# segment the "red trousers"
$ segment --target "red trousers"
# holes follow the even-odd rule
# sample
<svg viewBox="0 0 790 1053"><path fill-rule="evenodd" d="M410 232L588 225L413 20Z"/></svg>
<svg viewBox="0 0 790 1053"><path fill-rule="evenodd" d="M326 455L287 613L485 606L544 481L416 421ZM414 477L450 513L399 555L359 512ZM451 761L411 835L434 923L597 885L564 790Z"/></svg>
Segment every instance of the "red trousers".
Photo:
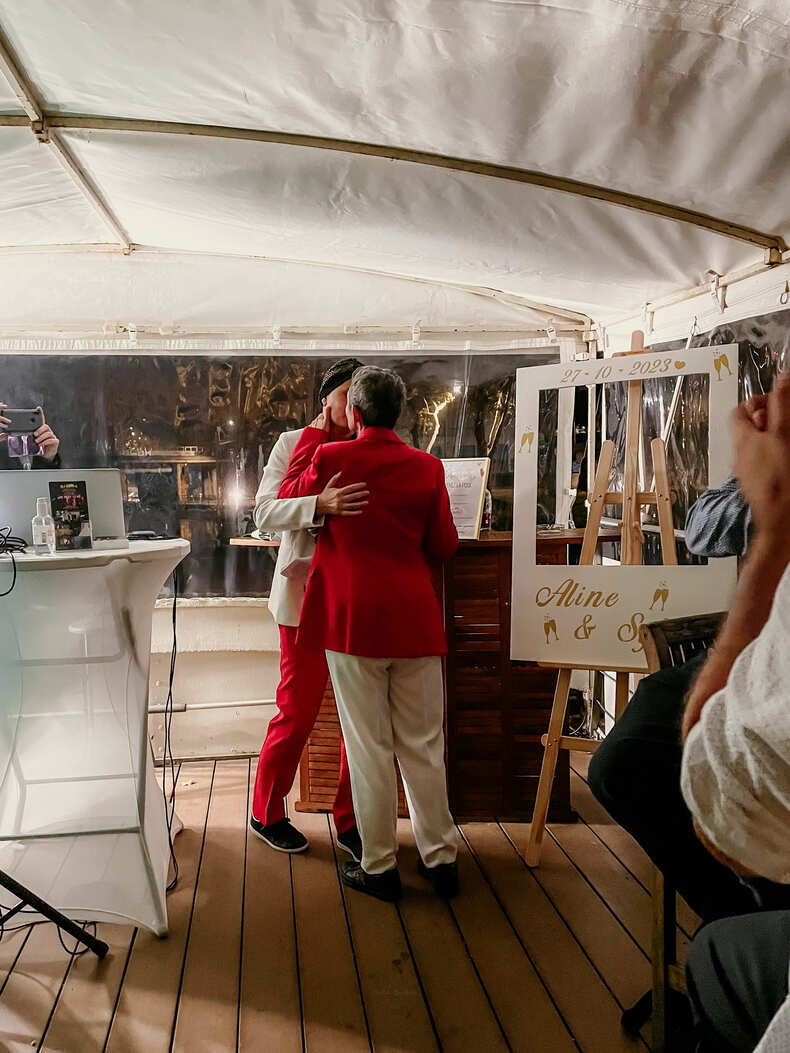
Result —
<svg viewBox="0 0 790 1053"><path fill-rule="evenodd" d="M281 659L280 664L281 679L275 695L279 713L271 720L259 758L253 798L253 816L266 826L285 818L284 799L291 790L303 750L318 715L328 678L328 670L325 651L305 644L304 639L297 643L297 627L280 626ZM337 833L342 834L355 824L349 773L344 744L341 736L340 769L338 787L332 809Z"/></svg>

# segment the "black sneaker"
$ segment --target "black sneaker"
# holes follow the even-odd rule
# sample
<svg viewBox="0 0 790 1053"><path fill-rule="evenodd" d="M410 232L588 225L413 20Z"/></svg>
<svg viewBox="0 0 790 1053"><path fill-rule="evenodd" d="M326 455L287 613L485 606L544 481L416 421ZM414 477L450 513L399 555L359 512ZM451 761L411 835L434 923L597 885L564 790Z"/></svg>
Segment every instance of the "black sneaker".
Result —
<svg viewBox="0 0 790 1053"><path fill-rule="evenodd" d="M380 874L367 874L358 863L349 862L342 865L341 872L343 884L372 897L389 902L396 902L401 898L402 890L400 878L397 867Z"/></svg>
<svg viewBox="0 0 790 1053"><path fill-rule="evenodd" d="M250 827L253 833L274 849L278 851L293 854L300 853L307 850L309 843L306 837L291 825L290 821L286 818L275 823L267 825L263 824L251 814Z"/></svg>
<svg viewBox="0 0 790 1053"><path fill-rule="evenodd" d="M431 883L438 896L447 899L453 898L459 894L459 879L457 862L441 864L431 867L427 867L420 858L418 865L418 873Z"/></svg>
<svg viewBox="0 0 790 1053"><path fill-rule="evenodd" d="M351 855L356 863L361 863L363 850L360 836L356 824L342 834L337 834L336 840L339 846L346 852Z"/></svg>

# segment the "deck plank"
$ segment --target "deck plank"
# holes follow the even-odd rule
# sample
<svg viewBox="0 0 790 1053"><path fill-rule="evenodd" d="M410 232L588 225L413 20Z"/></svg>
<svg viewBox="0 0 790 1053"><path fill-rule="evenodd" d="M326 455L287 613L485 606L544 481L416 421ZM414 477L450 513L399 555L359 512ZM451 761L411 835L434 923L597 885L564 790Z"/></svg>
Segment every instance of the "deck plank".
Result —
<svg viewBox="0 0 790 1053"><path fill-rule="evenodd" d="M67 1050L82 1053L102 1053L115 1008L117 998L135 931L130 925L102 924L97 926L97 935L109 945L108 955L102 961L89 952L75 959L64 986L42 1046L43 1053L62 1053ZM66 937L67 945L72 942Z"/></svg>
<svg viewBox="0 0 790 1053"><path fill-rule="evenodd" d="M3 1053L30 1053L31 1048L37 1048L43 1036L71 962L70 956L62 948L54 925L42 924L34 927L5 986L0 999L0 1031Z"/></svg>
<svg viewBox="0 0 790 1053"><path fill-rule="evenodd" d="M462 840L459 849L459 862L461 893L451 904L451 908L490 997L514 1053L574 1053L577 1047L568 1029L466 844Z"/></svg>
<svg viewBox="0 0 790 1053"><path fill-rule="evenodd" d="M406 939L398 911L394 905L383 903L349 889L342 888L354 945L365 1007L375 1053L435 1053L439 1048ZM336 846L336 857L339 863L348 862L351 857Z"/></svg>
<svg viewBox="0 0 790 1053"><path fill-rule="evenodd" d="M639 999L651 983L651 972L648 958L610 910L605 901L571 862L551 834L544 841L540 866L532 874L548 895L622 1008L628 1007ZM520 854L525 853L528 837L528 827L519 828L512 824L504 824L504 829L514 842ZM633 911L634 919L650 933L650 903L641 887L642 909ZM597 842L587 848L609 852ZM566 824L576 829L579 824ZM561 831L563 824L556 824ZM617 865L610 853L610 860Z"/></svg>
<svg viewBox="0 0 790 1053"><path fill-rule="evenodd" d="M247 826L246 884L241 973L241 995L239 1023L239 1053L257 1053L263 1049L280 1053L302 1053L302 1025L291 873L291 858L286 854L272 850L251 833Z"/></svg>
<svg viewBox="0 0 790 1053"><path fill-rule="evenodd" d="M652 897L584 823L574 824L559 824L551 827L551 833L571 860L585 876L611 910L628 930L647 958L652 952ZM684 956L689 941L684 932L678 929L678 949Z"/></svg>
<svg viewBox="0 0 790 1053"><path fill-rule="evenodd" d="M638 847L598 806L578 772L572 776L576 807L587 823L550 825L541 867L531 872L497 824L464 824L460 857L462 892L450 905L440 902L416 872L417 855L409 823L399 822L404 897L398 909L340 888L327 816L302 812L295 821L311 839L310 853L292 858L270 851L247 831L248 761L184 764L179 782L178 810L187 827L177 842L182 880L168 899L171 934L165 941L138 930L126 963L132 927L100 925L113 953L101 963L89 955L69 965L52 926L10 935L0 945L0 1051L25 1053L43 1040L43 1053L101 1053L108 1026L107 1053L169 1053L172 1035L178 1053L273 1050L287 1053L465 1053L470 1049L522 1053L645 1053L645 1042L624 1036L619 1023L620 1007L649 986L649 964L644 952L650 901L640 875L653 879L649 864ZM507 823L508 834L522 847L527 827Z"/></svg>
<svg viewBox="0 0 790 1053"><path fill-rule="evenodd" d="M586 773L587 764L571 772L571 790L573 807L591 830L604 843L643 886L649 893L653 886L653 864L647 855L630 834L613 820L594 796L581 772ZM685 936L690 939L703 922L682 898L678 897L677 917L679 926ZM574 770L577 763L574 759Z"/></svg>
<svg viewBox="0 0 790 1053"><path fill-rule="evenodd" d="M430 887L416 872L418 858L410 823L406 820L398 820L398 834L400 843L399 864L405 892L400 909L416 963L445 1053L466 1053L470 1050L484 1050L488 1053L508 1050L499 1025L448 905L437 898Z"/></svg>
<svg viewBox="0 0 790 1053"><path fill-rule="evenodd" d="M182 763L177 786L177 812L185 826L174 843L179 866L179 882L167 898L169 933L165 940L145 930L138 931L109 1035L106 1053L168 1053L173 1025L190 921L192 916L193 899L204 835L214 763Z"/></svg>
<svg viewBox="0 0 790 1053"><path fill-rule="evenodd" d="M462 830L480 865L497 894L545 984L584 1053L625 1053L646 1048L643 1043L624 1034L620 1026L621 1008L544 890L497 825L486 823L463 824Z"/></svg>
<svg viewBox="0 0 790 1053"><path fill-rule="evenodd" d="M7 930L0 943L0 999L4 988L23 949L25 943L32 931L29 926L24 926L15 931L15 924L22 926L22 919L17 918L9 921ZM0 1001L0 1023L2 1023L2 1002ZM9 902L13 902L12 898L8 897ZM4 906L8 906L7 902Z"/></svg>
<svg viewBox="0 0 790 1053"><path fill-rule="evenodd" d="M309 852L292 858L294 895L306 1053L368 1053L370 1047L362 1000L334 858L327 815L315 813L299 813L297 825L311 841Z"/></svg>
<svg viewBox="0 0 790 1053"><path fill-rule="evenodd" d="M243 861L246 842L247 806L250 766L249 760L226 761L216 768L210 800L202 862L198 879L195 912L188 943L172 1053L224 1053L237 1047L238 1001L244 871Z"/></svg>

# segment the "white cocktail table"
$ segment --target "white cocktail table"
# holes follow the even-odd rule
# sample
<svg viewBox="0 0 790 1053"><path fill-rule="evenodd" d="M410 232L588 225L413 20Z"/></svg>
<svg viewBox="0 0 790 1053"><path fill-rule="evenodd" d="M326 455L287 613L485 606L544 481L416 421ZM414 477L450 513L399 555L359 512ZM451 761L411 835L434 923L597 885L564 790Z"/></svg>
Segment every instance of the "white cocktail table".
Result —
<svg viewBox="0 0 790 1053"><path fill-rule="evenodd" d="M0 868L72 919L138 922L162 936L168 930L165 897L169 849L162 792L156 780L147 732L148 685L152 612L157 595L170 573L189 551L189 543L179 540L133 543L126 549L57 553L52 556L16 555L17 577L13 592L0 599ZM10 558L0 558L0 593L5 592L13 579Z"/></svg>

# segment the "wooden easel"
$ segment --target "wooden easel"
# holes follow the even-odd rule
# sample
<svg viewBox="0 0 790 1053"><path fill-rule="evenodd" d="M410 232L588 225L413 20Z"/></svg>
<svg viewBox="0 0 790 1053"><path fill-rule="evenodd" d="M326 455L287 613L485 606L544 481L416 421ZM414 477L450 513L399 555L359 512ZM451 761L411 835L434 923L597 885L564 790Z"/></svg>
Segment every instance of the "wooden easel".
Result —
<svg viewBox="0 0 790 1053"><path fill-rule="evenodd" d="M607 491L615 449L610 439L602 444L579 562L581 566L593 564L604 505L622 504L621 565L640 565L642 561L641 511L643 506L657 505L663 565L677 565L677 559L664 439L656 438L651 443L655 491L639 490L639 475L643 386L641 380L628 381L623 493ZM538 788L525 858L527 866L539 865L552 788L560 749L593 753L599 740L563 735L572 672L574 668L592 668L565 666L559 668L548 731L542 738L544 751ZM629 673L639 671L623 667L616 670L615 719L619 719L628 702ZM645 354L644 333L637 331L632 334L630 354Z"/></svg>

